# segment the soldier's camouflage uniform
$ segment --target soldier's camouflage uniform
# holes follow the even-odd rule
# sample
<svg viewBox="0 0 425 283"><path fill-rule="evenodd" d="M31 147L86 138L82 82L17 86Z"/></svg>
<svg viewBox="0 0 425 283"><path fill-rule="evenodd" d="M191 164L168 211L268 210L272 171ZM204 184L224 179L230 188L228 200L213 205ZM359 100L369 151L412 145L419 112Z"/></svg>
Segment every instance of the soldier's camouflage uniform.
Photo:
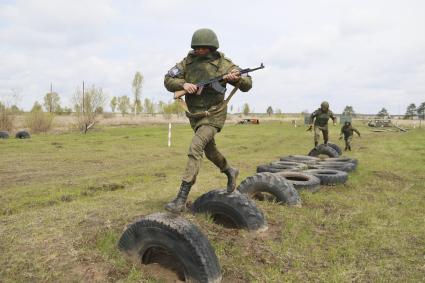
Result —
<svg viewBox="0 0 425 283"><path fill-rule="evenodd" d="M215 134L223 128L227 114L227 106L223 110L208 117L196 118L189 118L191 126L195 133L188 151L188 162L182 180L186 182L194 183L199 170L204 152L207 158L211 161L223 172L229 168L229 164L223 155L217 149L214 138ZM185 58L169 71L165 76L164 84L168 91L175 92L183 89L183 83L189 83L196 84L229 72L233 69L240 69L231 60L225 57L223 53L214 50L205 56L196 56L192 50ZM224 95L210 87L205 87L200 95L194 94L187 94L185 98L188 108L191 113L205 112L214 106L220 107L224 100ZM240 79L239 89L244 92L248 91L252 86L252 80L248 75ZM221 86L225 87L227 83L223 82ZM234 85L237 83L229 83Z"/></svg>
<svg viewBox="0 0 425 283"><path fill-rule="evenodd" d="M352 123L348 123L341 127L341 137L342 135L344 136L345 146L345 150L350 150L351 152L351 144L354 133L355 132L360 138L360 132L355 128L350 124Z"/></svg>
<svg viewBox="0 0 425 283"><path fill-rule="evenodd" d="M320 138L320 130L323 134L323 137L325 145L329 140L328 121L331 118L335 123L336 118L331 110L327 109L325 112L322 108L319 108L311 114L310 119L312 123L314 119L314 139L315 145L316 147L319 142Z"/></svg>

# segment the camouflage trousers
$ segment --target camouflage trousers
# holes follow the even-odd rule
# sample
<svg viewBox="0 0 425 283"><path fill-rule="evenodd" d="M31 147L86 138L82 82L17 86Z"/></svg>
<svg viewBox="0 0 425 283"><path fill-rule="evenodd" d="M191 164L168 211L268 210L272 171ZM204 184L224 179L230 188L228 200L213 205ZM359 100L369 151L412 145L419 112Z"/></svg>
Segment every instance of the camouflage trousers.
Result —
<svg viewBox="0 0 425 283"><path fill-rule="evenodd" d="M215 165L223 172L229 168L227 161L223 155L218 151L214 138L216 133L217 135L218 129L212 126L208 125L201 125L196 131L189 148L187 165L183 175L182 180L186 182L190 182L194 184L200 168L203 157L203 153L205 152L205 156Z"/></svg>
<svg viewBox="0 0 425 283"><path fill-rule="evenodd" d="M324 127L314 126L314 141L316 146L319 143L320 139L320 132L324 133L323 134L323 138L325 144L326 143L328 142L328 136L329 132L327 127Z"/></svg>
<svg viewBox="0 0 425 283"><path fill-rule="evenodd" d="M348 137L344 137L345 143L345 150L351 150L351 144L353 137L352 135Z"/></svg>

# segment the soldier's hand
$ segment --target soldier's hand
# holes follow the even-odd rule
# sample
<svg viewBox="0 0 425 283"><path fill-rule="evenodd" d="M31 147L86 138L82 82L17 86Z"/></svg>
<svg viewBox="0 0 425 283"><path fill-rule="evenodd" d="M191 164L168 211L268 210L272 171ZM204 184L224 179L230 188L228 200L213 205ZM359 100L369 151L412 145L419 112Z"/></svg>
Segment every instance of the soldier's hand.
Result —
<svg viewBox="0 0 425 283"><path fill-rule="evenodd" d="M333 122L333 126L336 126L336 122Z"/></svg>
<svg viewBox="0 0 425 283"><path fill-rule="evenodd" d="M184 90L190 94L192 94L196 92L197 90L197 86L194 84L188 83L184 83L183 86Z"/></svg>
<svg viewBox="0 0 425 283"><path fill-rule="evenodd" d="M231 82L235 82L239 81L241 77L238 69L232 69L230 73L226 74L223 78L224 79Z"/></svg>
<svg viewBox="0 0 425 283"><path fill-rule="evenodd" d="M311 131L312 130L312 126L310 125L308 129L307 130L307 131Z"/></svg>

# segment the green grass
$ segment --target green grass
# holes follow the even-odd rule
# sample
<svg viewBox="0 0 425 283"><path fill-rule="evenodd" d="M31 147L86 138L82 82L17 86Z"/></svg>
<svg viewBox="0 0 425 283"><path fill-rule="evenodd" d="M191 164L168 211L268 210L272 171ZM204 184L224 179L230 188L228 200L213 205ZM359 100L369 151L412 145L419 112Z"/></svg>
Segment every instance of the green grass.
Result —
<svg viewBox="0 0 425 283"><path fill-rule="evenodd" d="M175 196L186 161L186 154L192 135L189 125L178 125L173 127L172 148L167 147L167 125L149 125L139 127L103 128L85 135L74 133L55 135L35 135L29 140L0 140L0 282L162 282L148 274L149 268L141 268L128 260L115 248L124 226L140 216L163 210L163 205ZM419 282L425 278L425 130L418 129L403 133L372 133L367 128L359 127L363 137L353 139L354 149L349 155L359 160L359 169L351 174L348 184L322 188L318 193L301 192L302 208L282 206L271 203L258 203L269 223L269 231L258 234L222 228L203 216L184 215L201 227L214 246L222 267L224 280L228 282L301 282L305 281L338 282ZM270 122L258 125L227 125L217 137L217 145L231 163L241 170L240 180L255 173L256 166L289 154L306 154L312 145L312 135L303 128L292 128L289 123ZM226 179L210 162L204 161L198 180L190 195L191 201L206 191L225 186ZM331 139L336 141L339 130L331 127Z"/></svg>

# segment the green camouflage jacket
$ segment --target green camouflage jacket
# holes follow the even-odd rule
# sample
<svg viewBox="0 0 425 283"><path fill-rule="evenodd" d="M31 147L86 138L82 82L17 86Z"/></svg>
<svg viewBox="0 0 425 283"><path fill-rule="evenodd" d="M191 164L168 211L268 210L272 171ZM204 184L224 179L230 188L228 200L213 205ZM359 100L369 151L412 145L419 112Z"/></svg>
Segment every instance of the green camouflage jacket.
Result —
<svg viewBox="0 0 425 283"><path fill-rule="evenodd" d="M336 118L331 110L324 111L320 108L319 108L311 114L310 118L311 124L313 121L313 119L315 119L314 122L315 127L318 127L322 129L326 130L328 126L328 121L330 117L335 123L335 120Z"/></svg>
<svg viewBox="0 0 425 283"><path fill-rule="evenodd" d="M353 134L355 131L359 137L360 136L360 132L355 128L351 126L353 125L346 126L344 125L341 129L341 135L343 134L345 139L349 139L347 138L354 135Z"/></svg>
<svg viewBox="0 0 425 283"><path fill-rule="evenodd" d="M164 84L168 91L173 92L183 90L183 84L187 82L195 84L205 81L229 72L233 69L239 67L233 63L230 59L226 58L223 53L215 51L210 53L206 56L201 57L197 56L191 51L188 55L165 75ZM203 88L202 95L191 94L187 94L185 98L188 108L191 113L204 112L214 106L220 105L224 100L224 95L209 87ZM211 125L221 130L226 119L227 113L227 108L224 108L223 111L208 117L198 118L189 118L191 126L195 130L202 125ZM252 81L249 75L241 78L239 89L245 93L252 88ZM221 86L225 87L227 83L223 82ZM229 84L235 85L234 82Z"/></svg>

